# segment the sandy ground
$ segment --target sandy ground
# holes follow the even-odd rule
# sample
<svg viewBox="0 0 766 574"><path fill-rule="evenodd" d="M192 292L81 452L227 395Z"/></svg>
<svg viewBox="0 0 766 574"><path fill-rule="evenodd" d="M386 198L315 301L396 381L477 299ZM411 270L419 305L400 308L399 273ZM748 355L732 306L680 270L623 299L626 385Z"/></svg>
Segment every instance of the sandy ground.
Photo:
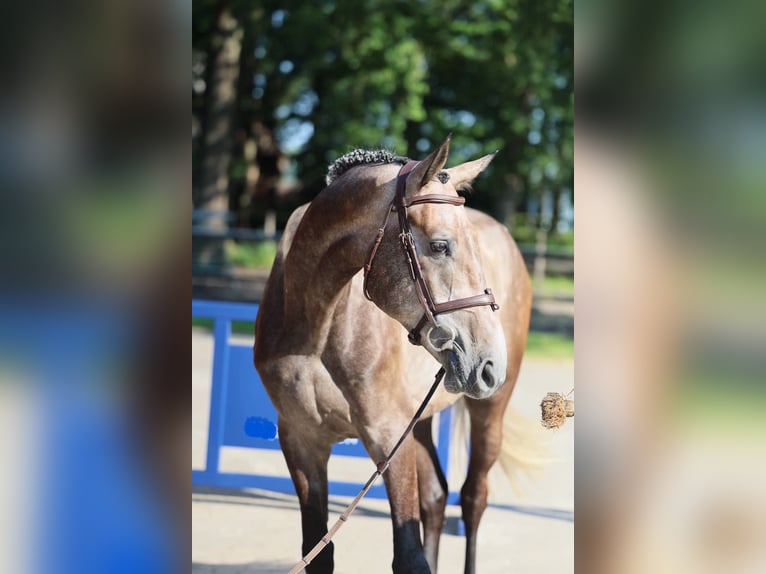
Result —
<svg viewBox="0 0 766 574"><path fill-rule="evenodd" d="M479 532L478 570L481 574L504 573L543 573L560 574L573 571L574 552L573 475L573 445L574 421L570 418L562 430L544 431L551 461L542 472L526 481L521 495L516 494L496 468L491 476L490 505L483 518ZM192 572L196 574L267 574L286 573L300 558L300 521L297 501L294 496L264 491L224 491L194 488L192 500ZM391 528L387 501L363 499L354 515L335 537L335 571L340 574L389 574L392 557ZM539 402L547 391L568 393L573 385L573 363L526 359L511 403L517 410L536 420L539 416ZM212 337L202 331L192 330L193 444L192 449L193 468L203 468L206 443L212 356ZM222 470L238 472L264 472L288 476L280 453L228 448L222 454ZM440 574L463 572L464 538L457 534L460 509L454 506L447 509L448 517L441 543L439 569ZM374 469L371 462L338 457L330 462L330 479L365 481ZM330 497L330 522L334 520L351 499L345 497ZM462 478L455 464L449 477L451 490L459 490Z"/></svg>

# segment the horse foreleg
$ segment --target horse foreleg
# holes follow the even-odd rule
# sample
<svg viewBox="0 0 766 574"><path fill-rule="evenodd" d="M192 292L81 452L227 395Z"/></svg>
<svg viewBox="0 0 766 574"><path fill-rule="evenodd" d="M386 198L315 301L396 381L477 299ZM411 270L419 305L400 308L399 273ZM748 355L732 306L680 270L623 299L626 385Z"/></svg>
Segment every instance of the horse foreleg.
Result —
<svg viewBox="0 0 766 574"><path fill-rule="evenodd" d="M481 401L466 399L467 408L470 414L470 442L471 448L469 466L466 480L461 490L461 500L462 514L466 532L465 574L474 574L476 570L476 538L480 521L487 506L488 496L488 472L499 456L503 437L503 414L510 396L511 386L507 391L503 389L490 399Z"/></svg>
<svg viewBox="0 0 766 574"><path fill-rule="evenodd" d="M413 436L408 436L390 463L388 469L383 475L389 501L393 526L394 555L392 565L394 574L430 574L431 572L423 551L420 533L420 519L416 461L416 444ZM395 432L406 427L407 421L390 421L392 432L367 428L369 434L364 432L362 437L368 452L375 462L384 460L389 450L397 439Z"/></svg>
<svg viewBox="0 0 766 574"><path fill-rule="evenodd" d="M437 566L440 538L445 519L445 511L447 496L447 482L441 467L432 437L432 418L418 422L413 432L416 442L417 473L420 509L424 535L424 554L433 574L437 573Z"/></svg>
<svg viewBox="0 0 766 574"><path fill-rule="evenodd" d="M297 433L280 419L279 436L281 446L300 504L303 537L302 546L302 556L306 555L327 532L328 510L328 486L327 467L331 446L321 441L310 433ZM331 541L314 559L305 570L309 574L331 574L334 568L333 545Z"/></svg>

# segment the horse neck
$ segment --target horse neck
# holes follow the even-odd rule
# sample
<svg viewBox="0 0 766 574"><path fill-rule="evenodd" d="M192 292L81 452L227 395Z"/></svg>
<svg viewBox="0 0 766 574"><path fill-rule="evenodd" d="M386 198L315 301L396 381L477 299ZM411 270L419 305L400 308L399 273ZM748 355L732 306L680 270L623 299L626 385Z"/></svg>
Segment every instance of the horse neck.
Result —
<svg viewBox="0 0 766 574"><path fill-rule="evenodd" d="M302 219L285 262L285 327L313 351L322 348L330 330L333 311L338 303L349 294L351 280L364 264L378 227L388 208L392 195L380 189L374 180L346 177L338 180L315 198Z"/></svg>

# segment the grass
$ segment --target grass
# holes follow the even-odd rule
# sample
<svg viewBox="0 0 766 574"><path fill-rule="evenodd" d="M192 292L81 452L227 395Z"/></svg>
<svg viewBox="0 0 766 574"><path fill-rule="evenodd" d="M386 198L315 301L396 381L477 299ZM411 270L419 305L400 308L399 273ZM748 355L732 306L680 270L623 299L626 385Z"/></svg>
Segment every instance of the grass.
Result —
<svg viewBox="0 0 766 574"><path fill-rule="evenodd" d="M557 293L561 294L574 295L574 281L573 277L563 276L554 276L546 275L543 282L542 288L539 290L545 293Z"/></svg>
<svg viewBox="0 0 766 574"><path fill-rule="evenodd" d="M228 262L234 266L250 268L270 268L275 258L277 250L277 241L271 241L247 242L238 243L229 239L225 244L225 251Z"/></svg>
<svg viewBox="0 0 766 574"><path fill-rule="evenodd" d="M574 341L568 336L556 333L551 333L531 331L528 338L527 343L526 356L541 359L564 360L574 360Z"/></svg>
<svg viewBox="0 0 766 574"><path fill-rule="evenodd" d="M243 335L253 335L254 331L254 323L245 321L232 321L232 334ZM213 325L214 321L212 319L196 318L192 317L192 327L200 328L212 332L213 330Z"/></svg>

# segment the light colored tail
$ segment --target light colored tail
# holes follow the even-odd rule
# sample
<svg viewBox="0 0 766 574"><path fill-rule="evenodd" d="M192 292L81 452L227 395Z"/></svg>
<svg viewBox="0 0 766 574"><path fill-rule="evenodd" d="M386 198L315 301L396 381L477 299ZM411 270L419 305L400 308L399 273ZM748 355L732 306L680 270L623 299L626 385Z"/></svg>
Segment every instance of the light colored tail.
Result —
<svg viewBox="0 0 766 574"><path fill-rule="evenodd" d="M542 427L539 420L523 415L513 406L509 404L505 412L503 422L503 440L498 461L490 473L490 482L494 483L500 473L507 480L516 495L521 496L524 492L523 484L540 475L546 466L554 460L550 455L552 435ZM453 415L453 440L450 450L451 470L449 480L451 484L462 484L468 464L468 451L470 427L470 416L463 399L454 404Z"/></svg>

